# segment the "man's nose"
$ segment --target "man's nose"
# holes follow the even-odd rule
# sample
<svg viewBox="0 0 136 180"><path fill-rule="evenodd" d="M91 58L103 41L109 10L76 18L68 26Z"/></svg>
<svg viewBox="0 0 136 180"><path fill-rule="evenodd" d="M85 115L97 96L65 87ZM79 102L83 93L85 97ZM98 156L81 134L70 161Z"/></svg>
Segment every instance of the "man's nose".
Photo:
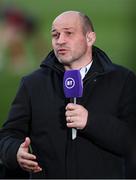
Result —
<svg viewBox="0 0 136 180"><path fill-rule="evenodd" d="M62 44L66 43L66 38L64 34L60 34L58 39L57 42L58 44Z"/></svg>

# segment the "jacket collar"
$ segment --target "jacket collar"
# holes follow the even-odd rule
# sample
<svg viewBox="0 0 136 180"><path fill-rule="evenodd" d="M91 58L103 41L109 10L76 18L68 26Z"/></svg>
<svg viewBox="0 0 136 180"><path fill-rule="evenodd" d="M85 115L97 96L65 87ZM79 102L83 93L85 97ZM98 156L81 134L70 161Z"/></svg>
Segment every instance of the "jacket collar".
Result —
<svg viewBox="0 0 136 180"><path fill-rule="evenodd" d="M114 66L112 62L105 52L98 48L99 47L93 46L92 53L93 51L93 61L90 71L95 72L102 73L106 73L110 72L114 70Z"/></svg>
<svg viewBox="0 0 136 180"><path fill-rule="evenodd" d="M48 55L43 61L40 66L40 67L45 68L43 67L48 67L56 71L63 72L65 71L64 68L63 64L60 63L56 57L53 50L52 50Z"/></svg>

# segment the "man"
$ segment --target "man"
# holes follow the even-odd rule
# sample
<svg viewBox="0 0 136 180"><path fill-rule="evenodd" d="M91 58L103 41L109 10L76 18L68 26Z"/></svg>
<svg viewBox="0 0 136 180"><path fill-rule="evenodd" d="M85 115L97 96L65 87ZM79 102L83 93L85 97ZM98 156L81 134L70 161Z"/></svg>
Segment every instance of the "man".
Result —
<svg viewBox="0 0 136 180"><path fill-rule="evenodd" d="M135 91L136 77L132 72L120 66L113 64L105 53L98 48L93 46L96 36L90 19L82 13L74 11L68 11L59 15L54 21L52 27L52 42L53 50L42 63L40 69L23 78L19 89L10 111L9 116L1 131L0 150L2 161L6 166L14 169L20 167L26 171L31 172L31 178L125 178L126 173L125 168L125 162L128 152L128 148L129 122L133 121L134 117ZM70 70L75 69L80 70L83 81L83 96L78 99L78 104L70 103L70 100L65 98L63 90L63 78L65 70ZM76 139L72 140L71 133L72 128L77 128L77 135Z"/></svg>

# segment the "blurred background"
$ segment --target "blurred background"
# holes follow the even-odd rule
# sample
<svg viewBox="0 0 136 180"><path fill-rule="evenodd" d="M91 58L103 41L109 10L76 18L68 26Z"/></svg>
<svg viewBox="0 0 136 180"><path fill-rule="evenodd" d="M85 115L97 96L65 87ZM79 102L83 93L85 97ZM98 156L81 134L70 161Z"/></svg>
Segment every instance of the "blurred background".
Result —
<svg viewBox="0 0 136 180"><path fill-rule="evenodd" d="M52 21L53 21L55 17L64 11L69 10L74 10L81 11L88 15L92 19L97 36L97 39L95 45L102 49L107 53L114 63L117 63L126 67L136 72L136 49L135 51L136 43L135 39L136 25L136 15L135 11L136 7L136 1L134 0L62 0L48 0L50 1L42 0L0 0L0 127L7 117L8 112L12 101L16 93L21 77L29 73L38 67L43 59L48 54L51 49L51 38L50 33Z"/></svg>

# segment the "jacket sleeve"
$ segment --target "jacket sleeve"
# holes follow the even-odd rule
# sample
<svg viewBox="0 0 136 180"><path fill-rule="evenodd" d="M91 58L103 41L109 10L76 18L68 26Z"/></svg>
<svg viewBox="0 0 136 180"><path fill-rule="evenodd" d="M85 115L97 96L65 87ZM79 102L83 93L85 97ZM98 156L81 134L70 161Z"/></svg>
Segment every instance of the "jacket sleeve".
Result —
<svg viewBox="0 0 136 180"><path fill-rule="evenodd" d="M17 168L18 166L17 160L16 157L17 152L20 145L24 140L26 136L28 136L29 123L31 118L30 113L31 115L29 105L30 103L28 95L27 90L24 84L24 80L22 80L18 91L16 96L12 104L7 121L4 124L1 130L0 131L0 157L4 165L5 165L9 168Z"/></svg>
<svg viewBox="0 0 136 180"><path fill-rule="evenodd" d="M81 131L82 134L89 138L96 144L100 147L112 153L122 156L127 155L130 150L130 144L129 144L131 140L130 138L132 133L131 132L130 124L135 121L136 121L136 77L131 71L128 75L122 90L122 92L117 109L118 113L117 115L101 112L99 113L91 111L89 112L88 121L86 127L82 130Z"/></svg>

